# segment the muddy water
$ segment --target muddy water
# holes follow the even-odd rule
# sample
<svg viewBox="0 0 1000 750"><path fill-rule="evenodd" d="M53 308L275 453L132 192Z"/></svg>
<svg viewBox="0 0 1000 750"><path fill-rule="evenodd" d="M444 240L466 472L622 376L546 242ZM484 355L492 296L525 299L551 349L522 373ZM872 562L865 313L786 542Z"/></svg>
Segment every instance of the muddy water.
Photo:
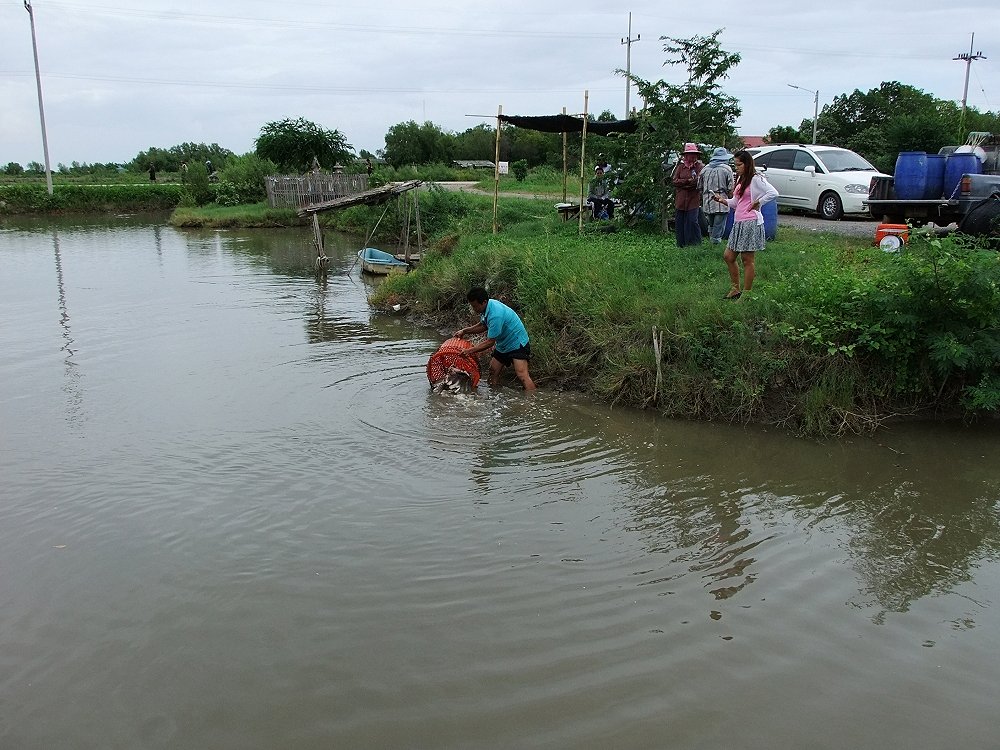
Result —
<svg viewBox="0 0 1000 750"><path fill-rule="evenodd" d="M1000 680L1000 433L996 428L920 425L894 428L874 438L819 444L757 429L666 421L542 389L531 398L512 386L465 396L430 394L423 365L445 336L398 318L372 315L354 259L358 239L336 237L329 283L314 281L308 231L180 232L146 220L122 218L110 221L5 223L0 231L0 744L10 748L259 748L402 747L451 748L988 747L996 744L996 686Z"/></svg>

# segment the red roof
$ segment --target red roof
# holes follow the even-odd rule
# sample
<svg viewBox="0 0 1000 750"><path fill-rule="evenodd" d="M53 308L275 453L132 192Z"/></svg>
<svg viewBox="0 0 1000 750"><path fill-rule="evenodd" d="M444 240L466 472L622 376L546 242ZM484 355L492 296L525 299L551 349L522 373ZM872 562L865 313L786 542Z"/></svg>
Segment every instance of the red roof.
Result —
<svg viewBox="0 0 1000 750"><path fill-rule="evenodd" d="M745 148L753 148L762 146L766 144L766 136L753 136L745 135L741 137Z"/></svg>

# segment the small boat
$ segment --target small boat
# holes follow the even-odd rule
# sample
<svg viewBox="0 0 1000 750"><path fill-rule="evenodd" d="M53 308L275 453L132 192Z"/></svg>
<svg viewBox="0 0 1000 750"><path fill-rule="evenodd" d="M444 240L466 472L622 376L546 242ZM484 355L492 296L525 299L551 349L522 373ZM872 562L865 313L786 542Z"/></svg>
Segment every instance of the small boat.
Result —
<svg viewBox="0 0 1000 750"><path fill-rule="evenodd" d="M404 261L399 260L389 253L370 247L358 251L358 257L361 263L361 270L366 273L382 275L405 273L409 270L410 265Z"/></svg>

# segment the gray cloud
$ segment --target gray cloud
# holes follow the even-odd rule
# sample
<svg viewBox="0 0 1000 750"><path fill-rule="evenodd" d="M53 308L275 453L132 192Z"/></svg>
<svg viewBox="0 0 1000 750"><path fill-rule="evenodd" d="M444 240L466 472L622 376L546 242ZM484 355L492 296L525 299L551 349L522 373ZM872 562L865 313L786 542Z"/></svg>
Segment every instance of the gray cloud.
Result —
<svg viewBox="0 0 1000 750"><path fill-rule="evenodd" d="M499 104L510 115L583 111L584 90L589 90L589 109L623 115L625 83L614 71L624 67L628 10L609 12L607 3L586 0L570 5L512 0L501 2L266 2L259 0L196 2L34 0L52 163L126 161L145 148L191 141L216 142L239 153L250 150L261 125L270 120L302 116L342 132L356 149L377 150L388 127L407 120L429 121L458 132L483 121L465 115L494 115ZM632 47L632 71L645 78L680 82L682 70L663 66L662 36L686 37L724 27L723 46L744 58L725 86L743 104L740 133L759 136L775 125L795 125L812 115L812 95L789 88L788 83L819 91L821 107L835 96L896 79L946 99L960 100L966 67L952 58L968 50L971 31L988 59L974 64L969 87L969 105L994 112L1000 106L995 61L1000 55L1000 4L992 0L958 0L945 8L935 0L846 1L807 9L801 2L720 0L707 6L675 6L644 0L632 4L632 33L643 38ZM28 16L19 0L0 4L0 163L42 161Z"/></svg>

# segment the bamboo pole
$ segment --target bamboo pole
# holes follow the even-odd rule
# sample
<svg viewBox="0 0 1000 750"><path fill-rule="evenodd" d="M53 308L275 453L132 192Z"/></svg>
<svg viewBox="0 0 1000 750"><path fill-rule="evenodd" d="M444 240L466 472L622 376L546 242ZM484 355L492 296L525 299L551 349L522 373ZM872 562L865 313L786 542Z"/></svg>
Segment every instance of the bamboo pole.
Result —
<svg viewBox="0 0 1000 750"><path fill-rule="evenodd" d="M580 178L581 182L578 221L578 232L582 234L584 217L585 155L588 117L589 91L585 89L581 146Z"/></svg>
<svg viewBox="0 0 1000 750"><path fill-rule="evenodd" d="M562 197L563 203L567 203L568 187L568 171L567 142L568 134L564 131L562 135L563 179L563 195ZM562 113L565 117L567 113L565 105L562 109Z"/></svg>
<svg viewBox="0 0 1000 750"><path fill-rule="evenodd" d="M502 105L498 105L497 126L495 148L495 182L493 204L493 234L498 234L498 204L499 182L499 166L500 144Z"/></svg>
<svg viewBox="0 0 1000 750"><path fill-rule="evenodd" d="M413 196L415 208L416 234L417 238L418 260L423 260L421 229L419 206L419 195L418 191L414 191Z"/></svg>

